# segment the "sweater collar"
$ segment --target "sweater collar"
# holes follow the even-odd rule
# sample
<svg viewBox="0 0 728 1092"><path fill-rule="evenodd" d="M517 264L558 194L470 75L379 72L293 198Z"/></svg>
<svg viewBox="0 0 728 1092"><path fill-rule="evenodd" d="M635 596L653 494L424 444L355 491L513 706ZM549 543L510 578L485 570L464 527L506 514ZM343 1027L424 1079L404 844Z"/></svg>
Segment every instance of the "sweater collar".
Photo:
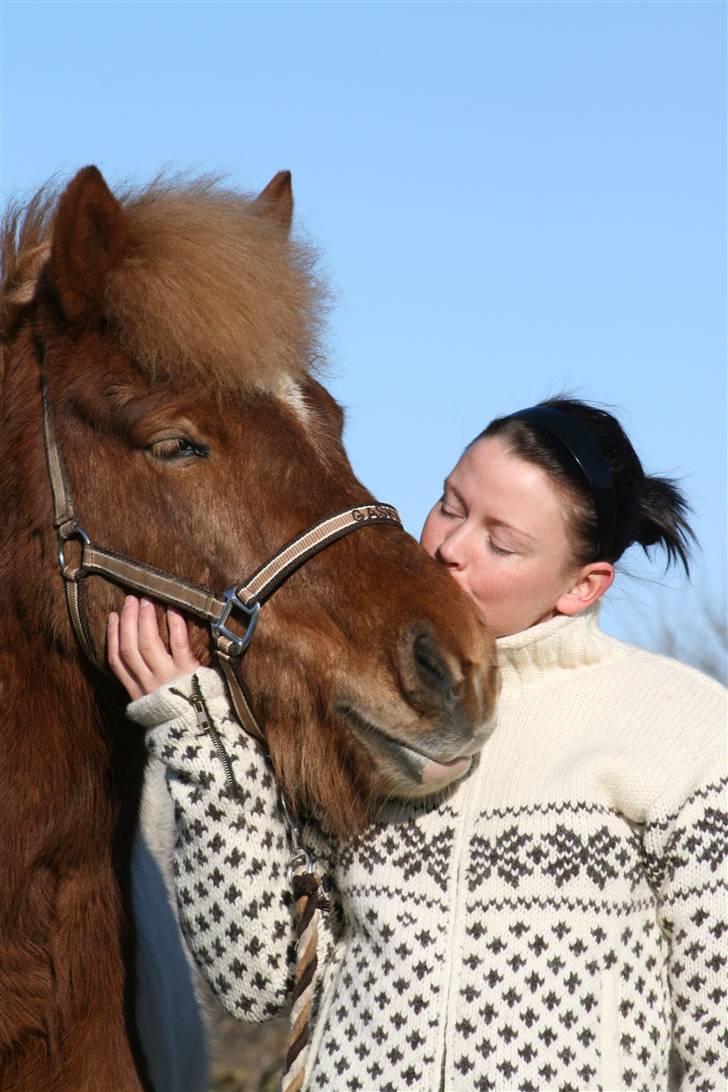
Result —
<svg viewBox="0 0 728 1092"><path fill-rule="evenodd" d="M621 646L603 633L599 627L599 604L595 604L574 617L561 615L517 633L496 640L496 653L502 681L502 695L505 699L549 683L562 673L587 668L614 656Z"/></svg>

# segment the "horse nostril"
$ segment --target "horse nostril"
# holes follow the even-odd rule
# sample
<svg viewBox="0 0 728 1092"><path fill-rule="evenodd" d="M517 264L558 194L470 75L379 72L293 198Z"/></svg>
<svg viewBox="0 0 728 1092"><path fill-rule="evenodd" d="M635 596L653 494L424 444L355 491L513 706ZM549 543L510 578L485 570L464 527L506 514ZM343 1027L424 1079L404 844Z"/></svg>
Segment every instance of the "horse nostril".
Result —
<svg viewBox="0 0 728 1092"><path fill-rule="evenodd" d="M420 681L428 690L436 692L450 704L454 699L453 682L450 670L443 657L436 643L429 637L420 634L413 643L414 660Z"/></svg>

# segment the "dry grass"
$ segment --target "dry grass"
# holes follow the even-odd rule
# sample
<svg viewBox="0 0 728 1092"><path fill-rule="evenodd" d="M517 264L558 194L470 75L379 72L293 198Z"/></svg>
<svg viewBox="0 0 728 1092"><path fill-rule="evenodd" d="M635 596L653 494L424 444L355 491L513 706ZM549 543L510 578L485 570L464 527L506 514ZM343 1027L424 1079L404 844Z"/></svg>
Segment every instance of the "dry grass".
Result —
<svg viewBox="0 0 728 1092"><path fill-rule="evenodd" d="M277 1092L280 1082L288 1024L286 1016L260 1024L249 1024L238 1021L228 1014L205 987L201 986L207 996L205 1005L209 1015L210 1027L209 1048L211 1060L211 1078L210 1092Z"/></svg>
<svg viewBox="0 0 728 1092"><path fill-rule="evenodd" d="M678 620L662 612L644 632L636 637L636 643L643 643L654 650L694 667L724 684L728 683L728 622L721 602L711 604L704 597L694 610L682 612Z"/></svg>

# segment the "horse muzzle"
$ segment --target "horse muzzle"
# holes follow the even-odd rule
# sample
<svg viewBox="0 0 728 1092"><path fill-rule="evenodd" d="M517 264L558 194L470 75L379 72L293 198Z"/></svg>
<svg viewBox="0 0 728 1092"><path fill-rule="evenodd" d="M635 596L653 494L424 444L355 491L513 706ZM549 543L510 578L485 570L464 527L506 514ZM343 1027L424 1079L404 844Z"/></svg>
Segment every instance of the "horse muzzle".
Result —
<svg viewBox="0 0 728 1092"><path fill-rule="evenodd" d="M370 698L340 697L334 708L353 735L364 747L386 781L398 795L423 796L435 792L468 773L477 754L493 732L496 721L494 709L497 686L493 675L474 665L455 675L433 642L417 638L412 645L412 686L398 687L399 692L377 702L376 711Z"/></svg>

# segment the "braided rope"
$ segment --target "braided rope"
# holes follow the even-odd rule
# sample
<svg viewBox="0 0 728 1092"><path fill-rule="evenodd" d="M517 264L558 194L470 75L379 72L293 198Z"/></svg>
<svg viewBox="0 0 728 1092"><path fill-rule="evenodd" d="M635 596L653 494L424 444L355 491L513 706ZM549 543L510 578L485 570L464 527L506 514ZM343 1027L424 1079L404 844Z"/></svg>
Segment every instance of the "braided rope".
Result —
<svg viewBox="0 0 728 1092"><path fill-rule="evenodd" d="M296 968L285 1060L280 1092L300 1092L303 1086L311 1031L311 1019L316 978L318 929L320 913L323 906L319 893L319 880L303 863L292 874L291 881L298 917L296 929Z"/></svg>

